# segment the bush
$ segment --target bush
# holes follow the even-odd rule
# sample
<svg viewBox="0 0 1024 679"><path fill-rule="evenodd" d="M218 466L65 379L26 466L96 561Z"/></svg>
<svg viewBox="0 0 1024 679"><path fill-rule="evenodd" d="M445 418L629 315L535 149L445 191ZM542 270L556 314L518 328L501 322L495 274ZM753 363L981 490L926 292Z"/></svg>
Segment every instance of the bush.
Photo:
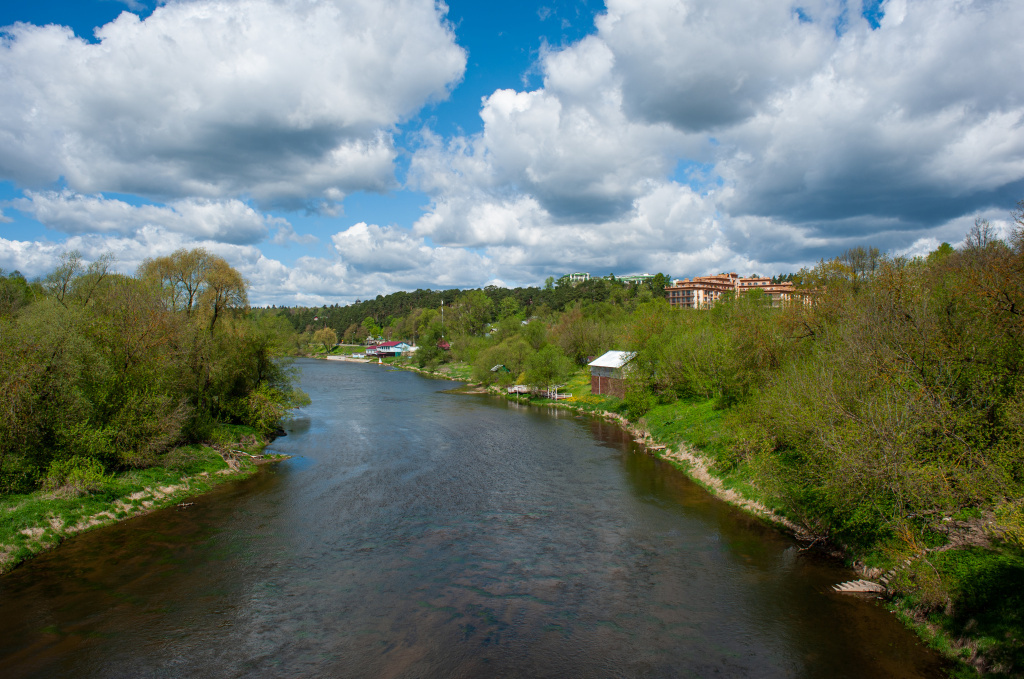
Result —
<svg viewBox="0 0 1024 679"><path fill-rule="evenodd" d="M625 396L624 402L629 419L635 421L647 414L656 404L656 398L650 393L644 391L629 389Z"/></svg>
<svg viewBox="0 0 1024 679"><path fill-rule="evenodd" d="M43 486L45 491L76 496L100 490L107 479L102 464L97 460L77 455L69 458L52 462L48 470Z"/></svg>
<svg viewBox="0 0 1024 679"><path fill-rule="evenodd" d="M261 434L265 435L277 432L290 409L310 404L309 396L297 388L287 392L264 383L257 389L249 394L247 401L247 415L245 419L245 424L249 425Z"/></svg>

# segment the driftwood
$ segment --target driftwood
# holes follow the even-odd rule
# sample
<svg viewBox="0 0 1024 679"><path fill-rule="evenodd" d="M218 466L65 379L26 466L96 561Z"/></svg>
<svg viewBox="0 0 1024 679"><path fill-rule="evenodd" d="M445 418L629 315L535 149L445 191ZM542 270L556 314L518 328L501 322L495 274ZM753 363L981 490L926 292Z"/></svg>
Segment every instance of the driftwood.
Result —
<svg viewBox="0 0 1024 679"><path fill-rule="evenodd" d="M221 445L215 444L212 446L220 455L231 470L237 470L239 467L239 461L243 458L248 458L253 461L262 460L265 456L262 454L253 454L240 450ZM243 440L242 443L247 442Z"/></svg>

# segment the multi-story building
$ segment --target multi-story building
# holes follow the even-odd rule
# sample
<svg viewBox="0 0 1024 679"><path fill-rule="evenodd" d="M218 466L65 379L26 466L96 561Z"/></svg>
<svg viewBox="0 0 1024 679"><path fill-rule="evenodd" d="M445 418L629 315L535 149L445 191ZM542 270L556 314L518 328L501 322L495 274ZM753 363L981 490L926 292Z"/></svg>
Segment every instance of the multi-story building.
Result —
<svg viewBox="0 0 1024 679"><path fill-rule="evenodd" d="M732 292L739 295L758 288L772 299L772 306L781 306L792 299L796 292L791 282L773 283L770 278L757 277L741 278L735 273L725 273L717 275L698 277L673 281L674 285L664 288L671 307L698 309L712 307L725 293Z"/></svg>
<svg viewBox="0 0 1024 679"><path fill-rule="evenodd" d="M643 283L651 281L656 277L656 275L645 273L640 274L635 274L622 276L618 276L617 280L623 283L631 285Z"/></svg>
<svg viewBox="0 0 1024 679"><path fill-rule="evenodd" d="M590 274L587 272L575 272L567 275L569 282L574 285L578 283L584 282L590 279Z"/></svg>

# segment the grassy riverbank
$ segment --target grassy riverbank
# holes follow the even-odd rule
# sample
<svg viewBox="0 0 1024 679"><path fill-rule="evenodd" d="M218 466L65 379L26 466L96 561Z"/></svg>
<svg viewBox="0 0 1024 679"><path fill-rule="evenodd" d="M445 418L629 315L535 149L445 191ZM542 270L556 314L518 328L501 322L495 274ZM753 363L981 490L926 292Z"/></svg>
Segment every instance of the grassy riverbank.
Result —
<svg viewBox="0 0 1024 679"><path fill-rule="evenodd" d="M490 391L509 399L538 405L573 409L617 422L652 454L669 461L713 494L793 533L802 543L844 559L861 577L878 581L886 575L889 588L888 606L931 647L957 663L951 673L959 677L976 676L979 670L995 677L1020 677L1024 662L1024 599L1018 583L1024 582L1023 510L993 505L907 516L911 530L877 533L872 539L848 541L828 530L800 482L789 473L784 460L756 453L757 433L748 426L749 414L713 398L680 398L662 403L651 393L639 409L634 400L592 395L586 369L573 372L558 390L573 397L556 401L544 397L508 394L502 387L490 386ZM432 377L472 382L471 366L457 361L420 369L408 359L387 359L385 363Z"/></svg>
<svg viewBox="0 0 1024 679"><path fill-rule="evenodd" d="M1018 528L1019 517L1000 515L991 507L913 517L923 541L904 534L887 535L868 545L847 545L826 534L816 533L810 508L795 512L790 498L794 492L776 470L744 455L745 438L738 421L727 411L715 408L714 400L696 400L657 405L637 423L656 444L667 446L652 453L671 459L675 450L688 447L699 450L708 470L721 484L712 490L743 507L745 498L765 507L799 528L798 537L806 543L820 538L863 577L876 580L883 574L891 573L889 606L931 647L958 663L952 674L958 677L976 676L980 669L990 676L1024 677L1024 552L1009 536ZM683 471L693 471L684 463Z"/></svg>
<svg viewBox="0 0 1024 679"><path fill-rule="evenodd" d="M267 442L249 427L224 425L216 429L209 445L194 445L178 448L166 454L162 465L115 474L100 476L52 490L0 496L0 573L7 572L32 556L54 548L73 535L176 504L206 492L222 483L251 476L260 464L285 457L262 455Z"/></svg>
<svg viewBox="0 0 1024 679"><path fill-rule="evenodd" d="M805 546L812 545L842 558L863 577L877 580L882 574L891 574L889 607L932 648L954 661L953 677L971 677L981 671L992 677L1020 677L1024 662L1024 597L1019 586L1024 580L1024 552L1008 536L1018 529L1019 516L998 515L992 508L965 510L955 514L912 517L929 540L923 544L906 535L890 535L869 544L850 545L817 530L810 508L795 507L783 474L744 452L750 444L735 413L717 406L715 399L684 399L654 405L640 418L629 420L629 404L620 398L591 395L586 374L580 370L563 388L574 397L559 401L533 396L508 395L504 390L492 388L492 393L537 405L569 408L619 422L652 454L671 462L710 492L796 535Z"/></svg>

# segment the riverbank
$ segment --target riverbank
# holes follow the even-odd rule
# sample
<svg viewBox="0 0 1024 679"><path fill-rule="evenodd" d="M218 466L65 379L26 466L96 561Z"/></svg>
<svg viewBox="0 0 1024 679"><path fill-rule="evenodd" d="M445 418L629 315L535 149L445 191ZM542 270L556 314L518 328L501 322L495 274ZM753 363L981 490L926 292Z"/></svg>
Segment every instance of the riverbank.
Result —
<svg viewBox="0 0 1024 679"><path fill-rule="evenodd" d="M590 394L588 377L581 372L570 379L563 389L574 397L556 401L542 397L509 393L493 385L486 391L512 401L575 411L616 423L651 455L669 462L713 495L793 535L803 546L844 561L858 576L884 587L887 604L903 623L915 630L927 645L957 663L954 676L975 676L979 671L994 676L1019 677L1024 666L1024 603L1017 583L1024 581L1024 554L999 538L1002 526L990 510L969 509L907 518L926 540L912 534L885 536L862 545L846 545L831 533L813 506L801 500L798 489L787 486L776 470L755 465L752 461L766 459L749 453L758 442L737 431L729 410L710 398L659 403L652 397L642 417L629 419L629 404L621 399ZM434 370L415 367L405 360L385 362L395 368L411 370L427 377L472 382L469 366L451 363ZM477 384L458 393L481 393Z"/></svg>
<svg viewBox="0 0 1024 679"><path fill-rule="evenodd" d="M741 489L729 479L715 472L715 461L693 445L673 437L658 437L646 428L644 422L634 422L615 410L616 405L622 407L619 399L581 395L558 401L546 398L519 394L511 394L497 387L489 387L486 392L513 401L547 407L563 408L603 419L616 424L626 431L637 444L641 445L649 455L669 462L712 495L749 513L771 524L804 542L814 542L814 537L808 530L766 503L766 498L751 493L751 488ZM834 556L844 556L837 549L828 550L826 545L821 545ZM466 393L482 393L476 390Z"/></svg>
<svg viewBox="0 0 1024 679"><path fill-rule="evenodd" d="M793 535L803 546L844 561L862 579L873 581L885 589L886 606L930 647L955 663L951 676L1021 677L1024 666L1024 602L1017 583L1024 581L1024 553L1003 538L1013 527L1001 524L991 510L968 509L946 515L907 518L920 524L928 543L898 535L861 546L843 544L822 527L812 508L782 499L785 490L770 469L753 468L743 451L743 438L732 431L727 409L720 409L712 399L654 404L643 416L631 421L627 404L621 399L590 394L588 380L577 375L565 387L574 397L558 401L531 395L513 394L492 385L487 392L512 401L575 411L619 424L649 454L670 463L715 496ZM461 370L449 368L445 373L398 365L431 377L453 379ZM480 385L471 385L461 393L481 393Z"/></svg>
<svg viewBox="0 0 1024 679"><path fill-rule="evenodd" d="M930 516L930 544L880 542L861 549L842 544L817 528L811 512L802 519L787 512L780 498L764 488L767 474L744 463L726 432L727 420L711 400L656 405L637 421L628 419L621 399L587 394L576 384L574 398L557 401L490 388L490 393L521 403L574 410L617 423L650 455L668 461L711 494L793 535L804 546L843 560L860 577L884 586L887 607L930 647L955 663L950 675L967 678L981 673L995 677L1021 677L1024 666L1024 601L1018 584L1024 581L1024 553L998 538L1008 530L991 511L970 510L947 516Z"/></svg>
<svg viewBox="0 0 1024 679"><path fill-rule="evenodd" d="M289 457L262 453L270 440L258 438L253 431L244 427L226 427L217 432L221 435L210 444L182 447L166 454L163 466L156 466L103 477L86 490L67 488L0 497L0 574L7 572L36 555L58 547L63 541L75 535L175 505L187 510L190 499L208 492L218 485L252 476L262 464L280 461Z"/></svg>

